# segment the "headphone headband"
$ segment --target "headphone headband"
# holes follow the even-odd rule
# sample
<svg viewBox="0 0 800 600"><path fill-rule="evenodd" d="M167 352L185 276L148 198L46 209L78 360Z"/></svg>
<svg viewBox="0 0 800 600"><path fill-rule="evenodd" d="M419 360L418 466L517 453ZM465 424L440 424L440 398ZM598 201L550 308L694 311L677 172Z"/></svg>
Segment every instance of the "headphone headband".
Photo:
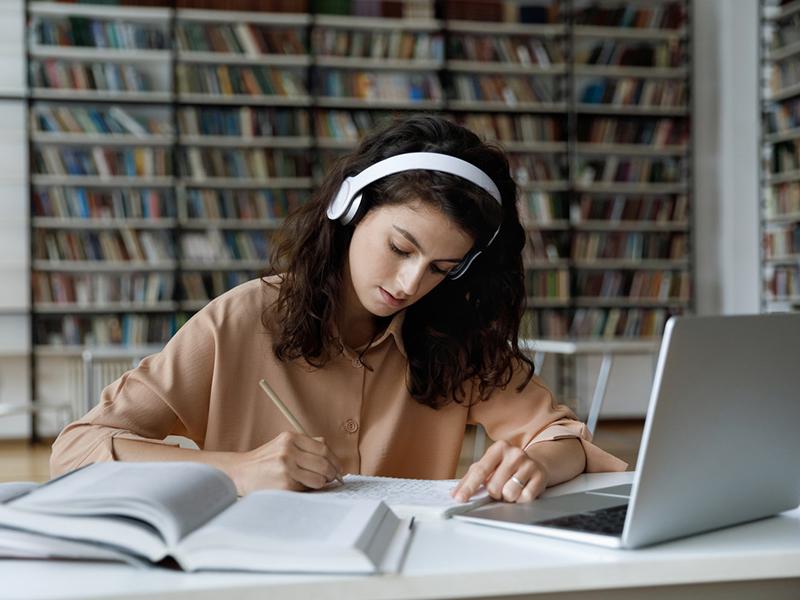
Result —
<svg viewBox="0 0 800 600"><path fill-rule="evenodd" d="M357 175L348 177L343 181L336 195L327 207L327 217L332 220L338 219L342 224L347 224L355 217L362 199L362 190L371 183L389 175L410 170L421 170L440 171L461 177L483 189L488 193L502 206L502 199L498 188L491 178L483 171L469 162L447 154L427 152L414 152L396 155L380 161L367 168ZM449 276L454 279L462 276L474 259L480 254L480 249L469 253L462 262L449 272ZM490 245L499 232L499 226L486 246Z"/></svg>

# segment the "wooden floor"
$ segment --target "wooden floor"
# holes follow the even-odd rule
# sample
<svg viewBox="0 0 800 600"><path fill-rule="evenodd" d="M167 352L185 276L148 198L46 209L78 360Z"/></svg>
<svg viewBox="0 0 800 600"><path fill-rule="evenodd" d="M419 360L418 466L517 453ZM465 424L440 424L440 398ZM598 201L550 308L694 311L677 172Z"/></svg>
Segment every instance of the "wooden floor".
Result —
<svg viewBox="0 0 800 600"><path fill-rule="evenodd" d="M23 441L0 441L0 482L9 481L45 481L50 477L48 464L50 452L49 444L38 444L33 446ZM630 465L630 469L634 469L642 430L643 422L638 420L621 420L617 421L600 421L595 437L595 444L624 460ZM472 455L465 452L456 475L461 476L469 465Z"/></svg>

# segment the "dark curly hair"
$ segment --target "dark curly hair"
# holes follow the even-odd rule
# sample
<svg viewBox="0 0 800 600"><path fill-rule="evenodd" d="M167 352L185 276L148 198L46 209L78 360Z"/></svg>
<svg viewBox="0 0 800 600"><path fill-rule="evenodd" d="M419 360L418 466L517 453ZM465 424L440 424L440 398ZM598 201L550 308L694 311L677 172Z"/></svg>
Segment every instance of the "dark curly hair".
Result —
<svg viewBox="0 0 800 600"><path fill-rule="evenodd" d="M526 239L516 206L517 190L502 149L484 142L470 130L439 116L418 115L394 120L365 138L355 151L337 161L311 199L288 217L273 246L269 273L281 275L277 302L265 310L261 321L276 332L273 351L280 360L305 359L311 366L320 367L343 349L331 330L340 300L345 262L354 227L375 207L420 200L443 212L476 241L476 247L484 248L499 225L499 233L460 279L444 279L430 292L407 309L401 333L409 362L407 385L412 398L435 409L453 402L470 404L488 398L494 388L508 386L516 367L527 368L527 377L520 390L533 375L533 364L518 347L518 330L525 307L525 296L522 251ZM388 157L409 152L435 152L456 156L482 169L496 183L502 198L502 208L486 191L460 177L436 171L410 170L385 177L366 187L358 213L349 225L327 219L326 209L343 180Z"/></svg>

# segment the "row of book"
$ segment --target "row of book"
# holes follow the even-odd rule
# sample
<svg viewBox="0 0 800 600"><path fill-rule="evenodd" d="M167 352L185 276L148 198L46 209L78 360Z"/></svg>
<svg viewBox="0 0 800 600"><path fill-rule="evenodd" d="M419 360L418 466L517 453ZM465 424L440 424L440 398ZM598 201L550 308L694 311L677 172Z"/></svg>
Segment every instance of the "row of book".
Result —
<svg viewBox="0 0 800 600"><path fill-rule="evenodd" d="M33 234L33 259L38 260L63 261L112 261L116 262L133 261L156 263L176 258L170 232L159 230L137 231L127 228L97 231L50 230L36 229Z"/></svg>
<svg viewBox="0 0 800 600"><path fill-rule="evenodd" d="M554 64L562 64L566 61L562 41L546 38L541 39L529 36L517 35L480 35L452 34L448 39L447 59L520 65L535 65L543 67L548 67Z"/></svg>
<svg viewBox="0 0 800 600"><path fill-rule="evenodd" d="M263 231L221 231L217 229L210 229L202 232L186 232L181 235L180 240L181 253L184 260L213 263L222 260L266 260L269 252L269 242L268 237Z"/></svg>
<svg viewBox="0 0 800 600"><path fill-rule="evenodd" d="M80 62L69 63L48 58L47 60L30 60L29 72L31 85L37 88L91 90L117 92L140 92L155 91L157 88L151 75L133 64L89 62Z"/></svg>
<svg viewBox="0 0 800 600"><path fill-rule="evenodd" d="M203 179L207 177L240 178L240 177L266 179L272 177L308 177L311 173L310 157L307 152L295 150L252 148L245 149L231 148L187 147L181 149L178 156L179 172L183 176Z"/></svg>
<svg viewBox="0 0 800 600"><path fill-rule="evenodd" d="M414 60L444 61L443 34L417 31L405 31L401 29L386 30L348 30L323 27L316 27L312 32L311 39L313 52L319 56L330 56L356 58Z"/></svg>
<svg viewBox="0 0 800 600"><path fill-rule="evenodd" d="M235 219L239 220L272 219L282 218L305 202L309 194L308 190L232 190L228 189L222 190L192 189L187 192L186 203L188 218L205 219Z"/></svg>
<svg viewBox="0 0 800 600"><path fill-rule="evenodd" d="M688 221L688 199L687 195L665 196L656 196L640 198L627 196L619 196L601 197L583 194L574 206L572 220L576 222L591 220L598 220L614 223L622 221L655 222L659 223L684 222Z"/></svg>
<svg viewBox="0 0 800 600"><path fill-rule="evenodd" d="M769 172L774 175L794 171L800 169L800 140L793 140L791 141L785 141L774 144L771 149L771 158L769 166Z"/></svg>
<svg viewBox="0 0 800 600"><path fill-rule="evenodd" d="M89 308L117 303L131 303L156 306L160 303L173 301L175 297L191 301L207 301L242 283L254 278L257 274L251 271L221 271L199 272L180 272L177 288L174 273L83 273L33 272L32 277L33 301L38 304L73 306Z"/></svg>
<svg viewBox="0 0 800 600"><path fill-rule="evenodd" d="M313 115L315 131L320 138L345 141L356 143L366 134L371 131L378 123L391 117L390 113L379 111L368 111L360 110L356 111L338 110L314 110Z"/></svg>
<svg viewBox="0 0 800 600"><path fill-rule="evenodd" d="M178 323L175 315L148 315L126 314L121 316L52 316L38 315L35 321L34 332L34 344L39 345L57 346L72 345L102 346L113 345L135 346L149 344L165 344L177 330Z"/></svg>
<svg viewBox="0 0 800 600"><path fill-rule="evenodd" d="M781 92L785 89L800 84L800 56L795 56L773 64L771 70L770 85L772 92L776 94Z"/></svg>
<svg viewBox="0 0 800 600"><path fill-rule="evenodd" d="M792 130L800 127L800 97L778 103L774 103L767 107L765 114L765 131L769 133L780 133Z"/></svg>
<svg viewBox="0 0 800 600"><path fill-rule="evenodd" d="M774 225L764 232L763 240L765 255L768 258L779 258L793 255L800 254L800 223L793 223L793 224L780 227Z"/></svg>
<svg viewBox="0 0 800 600"><path fill-rule="evenodd" d="M774 28L771 32L770 48L775 51L798 42L800 42L800 13L795 12L787 18L782 20L782 26ZM789 2L783 2L784 5Z"/></svg>
<svg viewBox="0 0 800 600"><path fill-rule="evenodd" d="M660 336L668 317L678 312L674 309L608 308L580 308L573 311L569 310L547 309L527 312L521 324L520 333L523 338L548 338L557 339L565 337L603 339L623 339L654 338Z"/></svg>
<svg viewBox="0 0 800 600"><path fill-rule="evenodd" d="M682 160L669 157L623 157L615 155L610 155L604 158L583 158L578 161L577 170L577 181L583 185L589 185L595 182L648 183L677 183L684 180L684 164Z"/></svg>
<svg viewBox="0 0 800 600"><path fill-rule="evenodd" d="M425 100L434 101L442 101L444 96L438 76L431 73L402 73L367 71L346 71L323 69L318 75L316 93L322 97L353 98L364 100L413 101Z"/></svg>
<svg viewBox="0 0 800 600"><path fill-rule="evenodd" d="M765 197L764 210L766 218L774 218L783 215L797 215L800 220L800 181L796 181L768 186L765 190Z"/></svg>
<svg viewBox="0 0 800 600"><path fill-rule="evenodd" d="M521 221L527 226L550 223L554 221L565 221L569 219L569 201L565 196L539 191L526 191L519 195L518 208Z"/></svg>
<svg viewBox="0 0 800 600"><path fill-rule="evenodd" d="M176 216L175 203L172 197L172 192L164 189L156 190L142 188L120 189L89 189L81 187L72 187L53 186L42 188L34 188L32 195L32 207L34 216L41 217L94 219L151 219L172 218Z"/></svg>
<svg viewBox="0 0 800 600"><path fill-rule="evenodd" d="M621 298L633 300L645 299L666 301L671 300L688 301L691 295L690 282L690 274L685 271L668 271L649 270L645 271L615 271L581 272L576 275L575 286L576 294L582 297L606 299L617 299Z"/></svg>
<svg viewBox="0 0 800 600"><path fill-rule="evenodd" d="M46 146L35 148L33 154L33 169L35 173L78 176L94 176L105 177L118 176L141 177L168 176L172 174L171 161L171 154L168 149L142 146L130 148L103 147L99 146L87 147L71 147Z"/></svg>
<svg viewBox="0 0 800 600"><path fill-rule="evenodd" d="M152 50L165 49L169 47L169 34L164 28L142 23L77 16L71 16L67 18L36 18L32 25L32 31L38 44L65 47L83 47L106 48L125 50L145 49Z"/></svg>
<svg viewBox="0 0 800 600"><path fill-rule="evenodd" d="M172 274L154 273L85 274L34 272L32 276L32 285L33 299L35 303L74 304L80 306L113 303L132 303L151 304L173 300L175 278Z"/></svg>
<svg viewBox="0 0 800 600"><path fill-rule="evenodd" d="M311 136L311 127L309 111L291 108L257 108L245 106L233 108L186 107L178 110L178 123L180 132L187 135L232 136L247 138L278 136L284 137L295 136Z"/></svg>
<svg viewBox="0 0 800 600"><path fill-rule="evenodd" d="M590 104L609 104L615 106L671 107L686 107L688 100L688 90L685 82L681 80L661 80L624 77L626 78L593 79L586 82L578 82L578 89L577 96L580 102Z"/></svg>
<svg viewBox="0 0 800 600"><path fill-rule="evenodd" d="M303 69L278 68L258 66L216 65L196 65L178 64L176 68L177 89L181 93L203 94L215 96L245 95L252 96L273 95L287 97L302 97L308 94L305 81L305 75Z"/></svg>
<svg viewBox="0 0 800 600"><path fill-rule="evenodd" d="M160 116L136 114L119 106L114 106L109 108L93 107L37 105L31 113L33 130L45 132L83 134L116 135L168 135L172 133L172 127L166 115Z"/></svg>
<svg viewBox="0 0 800 600"><path fill-rule="evenodd" d="M565 180L567 175L567 161L565 155L556 155L542 154L538 155L522 154L510 154L509 159L510 173L517 184L523 185L536 182L559 181Z"/></svg>
<svg viewBox="0 0 800 600"><path fill-rule="evenodd" d="M540 299L544 298L549 299L555 299L563 301L567 301L570 296L570 278L569 271L564 269L556 269L558 270L540 271L526 271L525 278L526 291L529 297Z"/></svg>
<svg viewBox="0 0 800 600"><path fill-rule="evenodd" d="M677 39L668 40L625 42L613 40L604 40L600 42L587 42L576 44L574 60L577 65L596 65L657 68L670 68L679 67L685 64L686 58L684 48Z"/></svg>
<svg viewBox="0 0 800 600"><path fill-rule="evenodd" d="M482 113L465 113L450 116L455 120L488 140L495 140L501 142L553 142L565 140L565 124L563 119L554 117L545 117L523 114L519 115Z"/></svg>
<svg viewBox="0 0 800 600"><path fill-rule="evenodd" d="M551 103L563 100L563 90L559 81L551 77L478 74L455 73L452 77L452 99L467 101L499 102L513 107L520 103Z"/></svg>
<svg viewBox="0 0 800 600"><path fill-rule="evenodd" d="M779 265L765 271L765 291L774 298L789 297L800 298L800 267L796 266L792 267Z"/></svg>
<svg viewBox="0 0 800 600"><path fill-rule="evenodd" d="M578 232L572 237L571 250L571 258L579 260L614 259L645 260L681 260L687 258L687 237L685 233L673 233L657 232L653 233L633 232Z"/></svg>
<svg viewBox="0 0 800 600"><path fill-rule="evenodd" d="M673 312L666 309L614 308L609 309L589 308L579 308L575 312L570 325L569 332L570 336L578 338L648 338L661 336L667 319Z"/></svg>
<svg viewBox="0 0 800 600"><path fill-rule="evenodd" d="M254 271L211 271L209 272L181 272L180 278L182 298L193 301L207 301L220 295L236 286L246 282L258 276Z"/></svg>
<svg viewBox="0 0 800 600"><path fill-rule="evenodd" d="M243 23L178 22L175 32L177 47L183 51L239 54L251 56L271 55L305 55L307 51L303 27L277 27L266 25Z"/></svg>
<svg viewBox="0 0 800 600"><path fill-rule="evenodd" d="M668 118L651 119L608 118L603 117L590 119L579 119L577 126L577 137L580 142L599 144L637 144L657 148L668 146L682 146L688 144L689 134L688 123L684 120L666 119Z"/></svg>
<svg viewBox="0 0 800 600"><path fill-rule="evenodd" d="M684 25L686 20L686 9L684 3L676 1L659 3L652 6L644 6L637 4L629 4L623 7L610 6L599 3L583 7L577 6L574 16L574 20L577 25L629 28L656 29L677 29Z"/></svg>

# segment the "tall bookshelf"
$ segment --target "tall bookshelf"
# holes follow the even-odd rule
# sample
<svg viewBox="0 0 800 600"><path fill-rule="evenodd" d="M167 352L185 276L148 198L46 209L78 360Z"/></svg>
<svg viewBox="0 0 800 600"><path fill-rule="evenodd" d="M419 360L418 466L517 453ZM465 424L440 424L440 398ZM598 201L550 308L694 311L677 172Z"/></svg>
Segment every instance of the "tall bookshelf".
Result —
<svg viewBox="0 0 800 600"><path fill-rule="evenodd" d="M342 3L323 2L302 13L212 10L213 2L181 2L168 8L40 2L28 1L29 37L33 320L35 345L40 356L78 353L88 344L128 344L137 355L160 346L184 320L214 297L264 268L271 233L290 209L305 201L334 158L353 148L362 134L391 114L422 111L446 114L506 148L520 191L520 208L529 236L525 259L530 311L523 334L530 337L614 339L658 338L668 315L692 310L691 40L689 0L626 3L573 0L531 3L407 2L405 15L395 3L353 3L370 15L335 14ZM103 36L104 27L128 32ZM69 27L79 27L82 35L69 37Z"/></svg>
<svg viewBox="0 0 800 600"><path fill-rule="evenodd" d="M762 144L761 177L761 305L763 311L796 311L800 309L800 1L780 2L776 0L761 0L762 21L761 52L762 74L761 88Z"/></svg>

